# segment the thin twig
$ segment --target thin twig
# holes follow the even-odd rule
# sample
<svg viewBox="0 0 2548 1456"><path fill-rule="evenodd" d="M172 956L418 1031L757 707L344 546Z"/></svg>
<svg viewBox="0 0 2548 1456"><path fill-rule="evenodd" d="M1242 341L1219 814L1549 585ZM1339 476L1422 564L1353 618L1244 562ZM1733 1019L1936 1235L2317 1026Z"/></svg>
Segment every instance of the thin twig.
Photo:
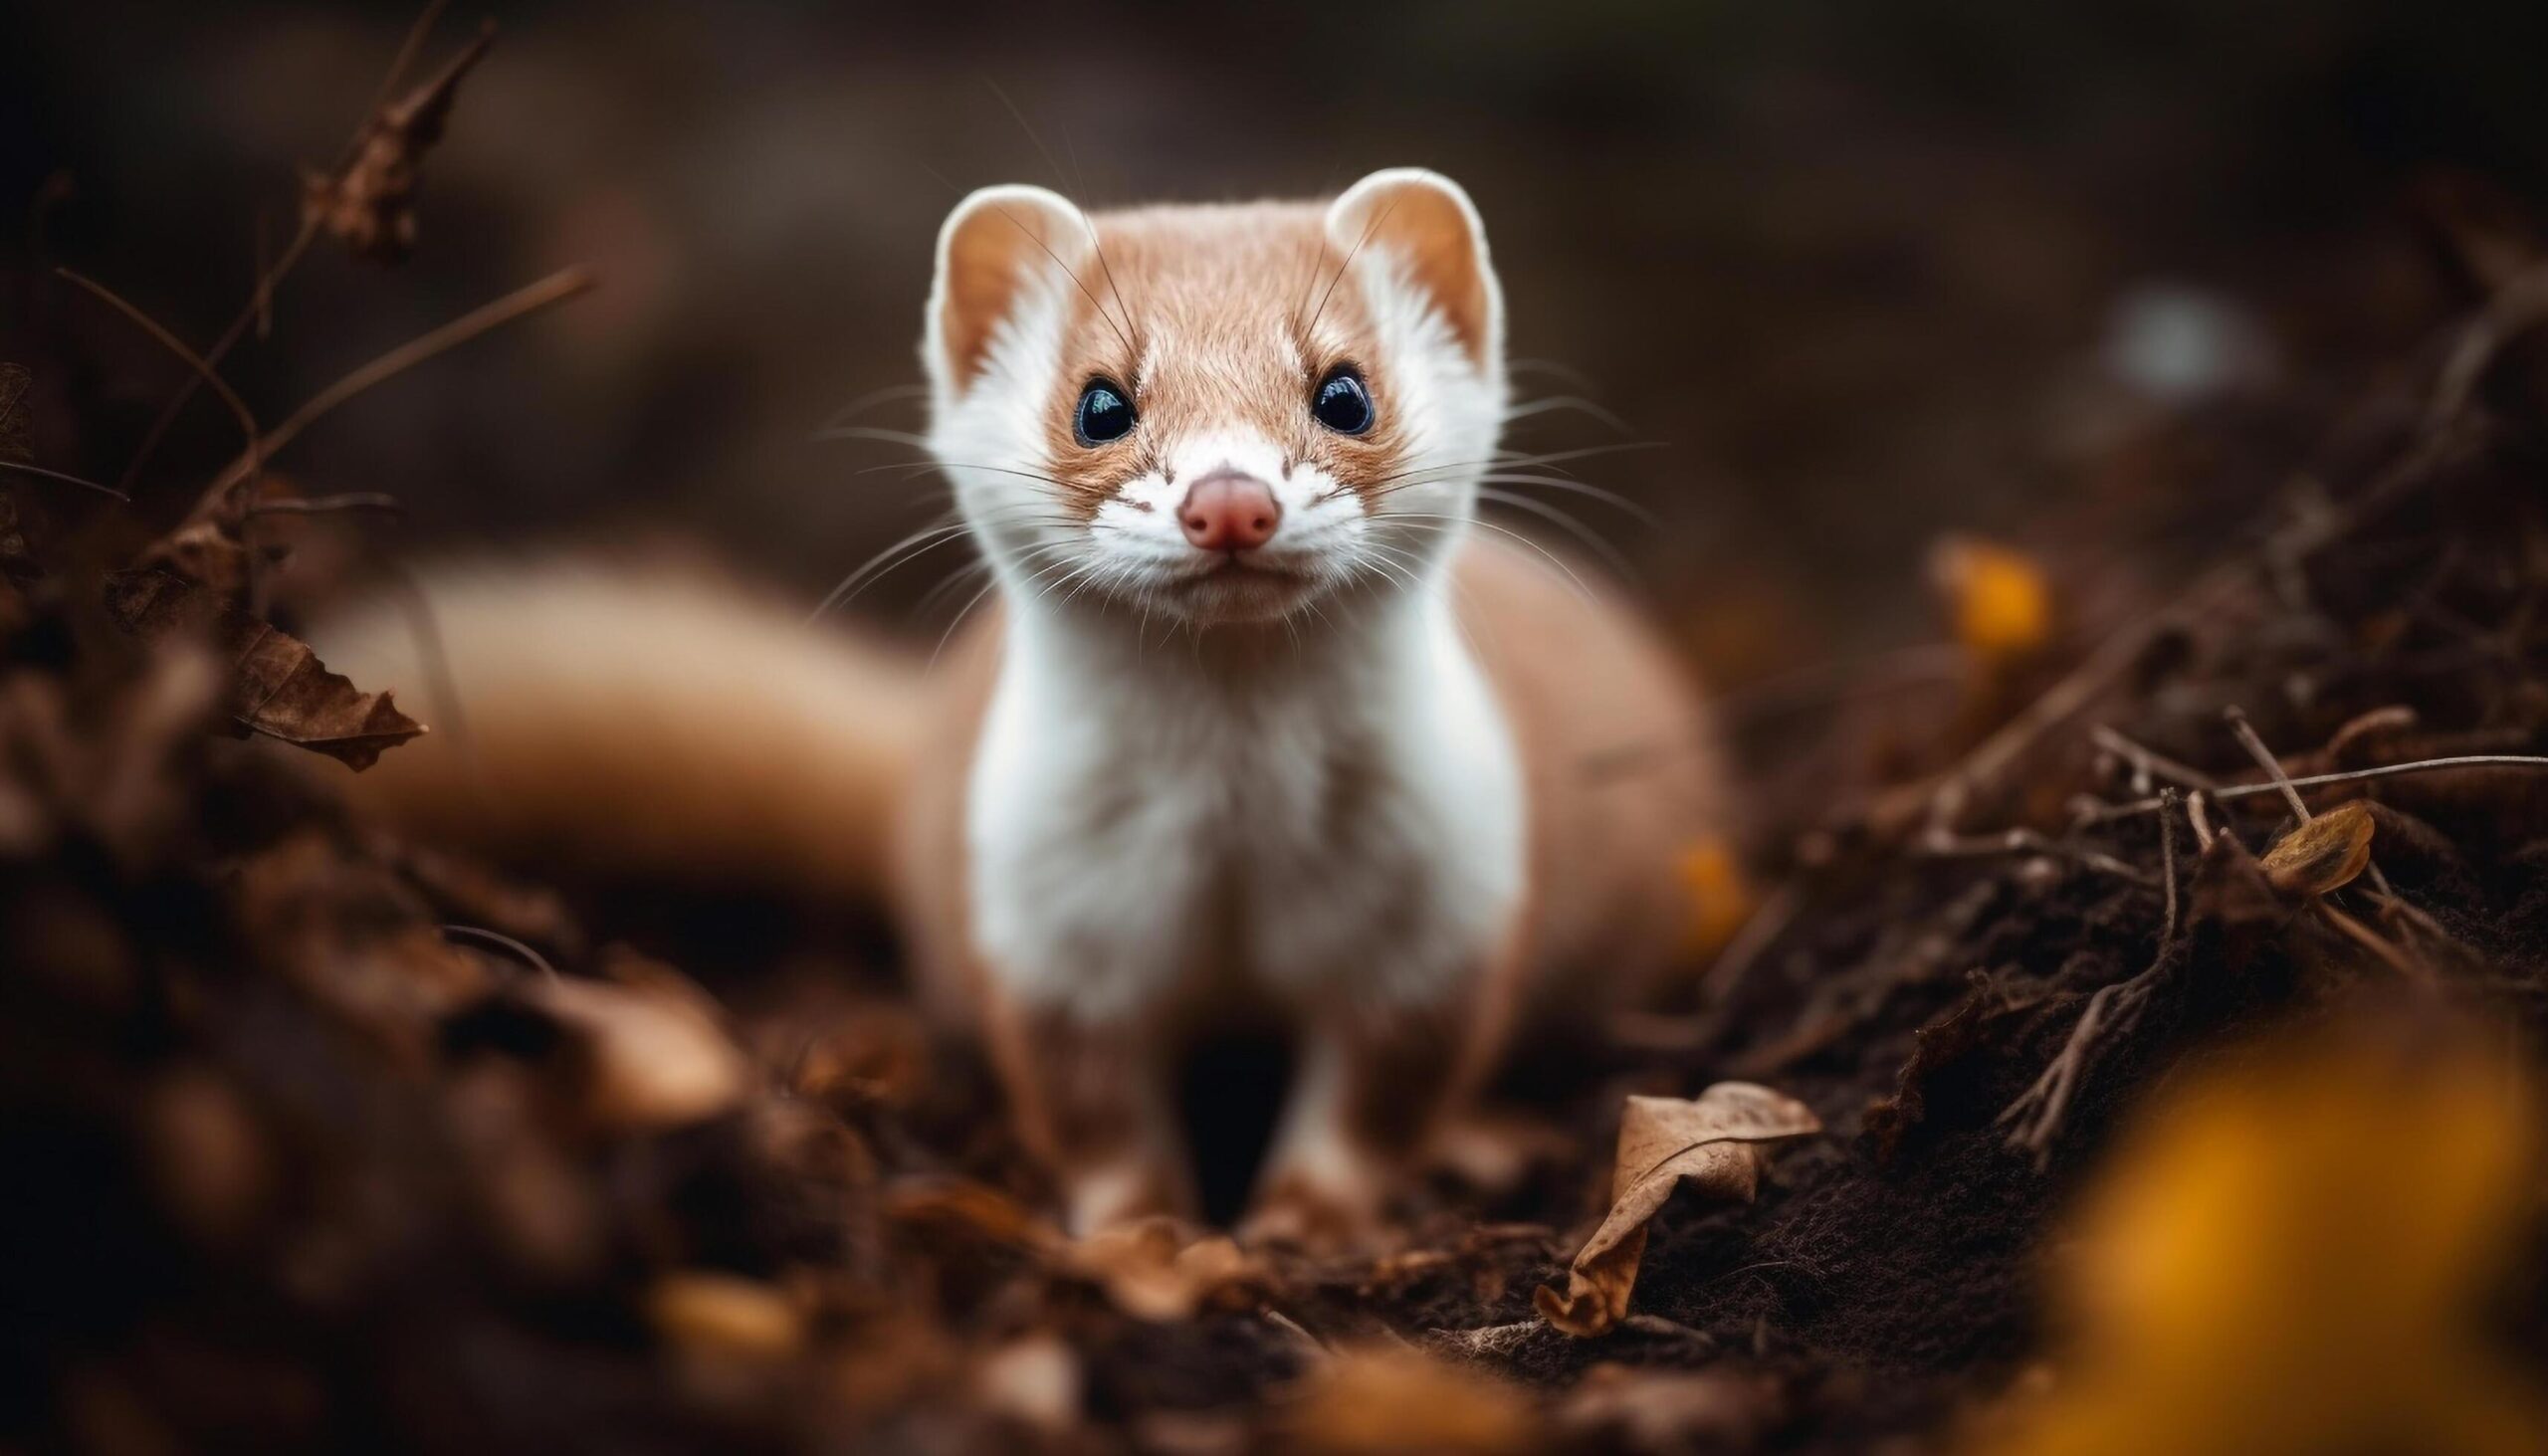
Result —
<svg viewBox="0 0 2548 1456"><path fill-rule="evenodd" d="M2199 790L2188 795L2186 802L2186 815L2201 852L2209 852L2217 836L2209 820L2208 792ZM2166 806L2164 795L2159 805L2163 814Z"/></svg>
<svg viewBox="0 0 2548 1456"><path fill-rule="evenodd" d="M2347 771L2292 777L2286 780L2290 787L2301 789L2441 770L2486 768L2548 768L2548 756L2508 754L2474 754L2433 758ZM2102 823L2156 812L2164 807L2162 798L2155 797L2098 808L2090 822ZM2205 795L2221 801L2281 792L2283 785L2269 782L2224 785Z"/></svg>
<svg viewBox="0 0 2548 1456"><path fill-rule="evenodd" d="M551 983L560 981L561 977L551 963L537 951L523 941L505 934L484 928L460 924L444 924L438 928L448 936L490 943L509 951L542 973Z"/></svg>
<svg viewBox="0 0 2548 1456"><path fill-rule="evenodd" d="M2462 411L2506 344L2548 319L2548 266L2535 265L2505 282L2467 324L2440 372L2425 424L2428 430L2437 428Z"/></svg>
<svg viewBox="0 0 2548 1456"><path fill-rule="evenodd" d="M1986 834L1958 835L1932 830L1922 836L1917 849L1922 856L1933 858L1986 858L2012 854L2031 854L2062 861L2145 886L2153 882L2145 872L2109 855L2054 839L2032 829L2015 828Z"/></svg>
<svg viewBox="0 0 2548 1456"><path fill-rule="evenodd" d="M1269 1304L1260 1307L1258 1313L1261 1318L1293 1340L1313 1360L1323 1360L1333 1355L1333 1350L1323 1341L1282 1311Z"/></svg>
<svg viewBox="0 0 2548 1456"><path fill-rule="evenodd" d="M2050 1148L2101 1036L2128 1027L2155 986L2157 976L2177 938L2180 902L2174 814L2161 816L2165 906L2161 936L2149 966L2129 978L2103 986L2091 995L2061 1050L2025 1092L2001 1113L1997 1123L2017 1125L2008 1139L2009 1146L2032 1152L2038 1171L2049 1165ZM2172 787L2162 795L2173 808L2177 791Z"/></svg>
<svg viewBox="0 0 2548 1456"><path fill-rule="evenodd" d="M1805 897L1801 882L1792 880L1778 887L1754 912L1700 978L1699 991L1704 1004L1719 1004L1729 997L1757 960L1776 942L1802 911Z"/></svg>
<svg viewBox="0 0 2548 1456"><path fill-rule="evenodd" d="M2162 813L2162 827L2163 881L2165 894L2163 919L2162 945L2174 939L2180 925L2180 907L2178 853L2173 814ZM2172 802L2177 796L2177 790L2170 788L2162 792L2161 798Z"/></svg>
<svg viewBox="0 0 2548 1456"><path fill-rule="evenodd" d="M2233 705L2225 710L2225 717L2243 747L2264 768L2297 819L2304 824L2310 822L2313 816L2274 753L2255 730L2242 710ZM2374 858L2367 863L2367 871L2375 889L2387 902L2398 903L2399 898Z"/></svg>
<svg viewBox="0 0 2548 1456"><path fill-rule="evenodd" d="M320 232L320 217L306 209L297 230L278 258L260 270L247 303L205 352L205 361L216 368L254 324L261 338L270 333L274 294L302 260ZM448 2L432 0L412 23L362 117L341 151L336 170L340 173L358 157L362 143ZM200 376L188 378L159 412L118 479L118 488L128 493L160 443L188 403Z"/></svg>
<svg viewBox="0 0 2548 1456"><path fill-rule="evenodd" d="M2253 566L2242 558L2216 564L2173 600L2106 638L2065 677L1988 737L1942 777L1931 799L1931 828L1950 833L1976 794L2048 732L2081 712L2136 662L2163 630L2184 617L2200 614L2247 580Z"/></svg>
<svg viewBox="0 0 2548 1456"><path fill-rule="evenodd" d="M246 514L251 518L274 515L314 516L346 512L371 512L392 515L403 515L403 507L395 497L382 493L349 493L307 499L283 499L263 501L248 508Z"/></svg>
<svg viewBox="0 0 2548 1456"><path fill-rule="evenodd" d="M2256 732L2242 709L2233 705L2224 710L2225 720L2241 745L2268 775L2271 783L2281 794L2295 817L2302 823L2308 823L2313 816L2275 755Z"/></svg>
<svg viewBox="0 0 2548 1456"><path fill-rule="evenodd" d="M483 765L463 711L462 697L432 600L413 571L384 553L375 552L374 567L393 586L392 596L415 643L422 672L441 727L464 763L476 774L483 774Z"/></svg>
<svg viewBox="0 0 2548 1456"><path fill-rule="evenodd" d="M244 435L243 464L247 479L253 480L262 475L264 448L260 427L247 405L205 359L148 314L106 286L64 267L55 269L57 275L107 304L153 337L192 369L197 377L210 386L234 416Z"/></svg>
<svg viewBox="0 0 2548 1456"><path fill-rule="evenodd" d="M2131 789L2136 793L2147 794L2153 791L2152 776L2163 776L2186 788L2208 789L2216 786L2216 782L2209 774L2149 748L2108 726L2100 724L2092 727L2090 733L2093 742L2131 764L2134 776Z"/></svg>
<svg viewBox="0 0 2548 1456"><path fill-rule="evenodd" d="M583 266L570 266L476 310L392 349L352 371L315 395L265 437L268 454L281 452L312 424L341 404L375 386L450 349L533 312L589 291L597 280ZM211 500L238 484L243 466L236 463L216 480L206 498Z"/></svg>
<svg viewBox="0 0 2548 1456"><path fill-rule="evenodd" d="M0 459L0 468L69 485L106 496L121 502L130 502L127 495L108 486L80 477L23 462Z"/></svg>
<svg viewBox="0 0 2548 1456"><path fill-rule="evenodd" d="M296 266L318 235L318 225L315 218L306 218L280 256L258 276L248 304L204 352L206 368L216 368L257 319L270 312L275 290ZM118 488L128 493L205 376L193 374L183 382L154 419L118 479Z"/></svg>

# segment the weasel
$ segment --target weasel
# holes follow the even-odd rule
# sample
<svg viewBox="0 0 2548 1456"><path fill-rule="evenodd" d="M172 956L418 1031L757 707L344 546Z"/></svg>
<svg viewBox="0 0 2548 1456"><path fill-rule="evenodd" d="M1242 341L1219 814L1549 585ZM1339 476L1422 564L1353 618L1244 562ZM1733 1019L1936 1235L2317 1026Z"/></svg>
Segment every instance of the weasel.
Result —
<svg viewBox="0 0 2548 1456"><path fill-rule="evenodd" d="M621 855L803 863L890 897L929 998L984 1036L1025 1140L1049 1166L1075 1231L1195 1208L1173 1086L1180 1051L1233 1014L1277 1020L1297 1046L1294 1078L1242 1232L1318 1243L1359 1238L1528 1022L1632 996L1671 956L1688 911L1672 867L1722 801L1699 701L1634 617L1535 550L1502 546L1473 527L1507 405L1503 302L1477 209L1457 184L1424 169L1372 174L1331 202L1158 207L1094 214L1041 187L988 187L964 199L943 226L924 327L933 452L994 579L996 603L928 676L818 640L715 591L553 572L441 579L434 589L471 728L473 757L410 746L360 784L383 807L441 830L551 842L612 804L647 827L608 836ZM686 745L676 757L579 751L539 701L562 691L646 740ZM401 628L378 615L327 647L354 671L395 650ZM665 625L643 651L611 649L614 613L637 604ZM542 687L540 664L571 651L579 676ZM1603 774L1622 749L1643 750L1635 774Z"/></svg>

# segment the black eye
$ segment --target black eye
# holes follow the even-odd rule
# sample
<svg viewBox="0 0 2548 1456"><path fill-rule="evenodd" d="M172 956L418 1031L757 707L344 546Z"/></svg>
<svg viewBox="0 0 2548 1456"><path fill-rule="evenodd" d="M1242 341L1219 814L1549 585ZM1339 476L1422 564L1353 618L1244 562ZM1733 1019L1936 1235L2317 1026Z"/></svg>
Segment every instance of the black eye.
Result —
<svg viewBox="0 0 2548 1456"><path fill-rule="evenodd" d="M1132 430L1136 422L1135 412L1125 391L1110 380L1100 378L1091 381L1084 390L1077 405L1074 424L1076 437L1081 445L1094 446L1120 440Z"/></svg>
<svg viewBox="0 0 2548 1456"><path fill-rule="evenodd" d="M1328 373L1315 390L1311 406L1314 417L1328 429L1345 435L1359 435L1368 430L1374 422L1374 408L1364 380L1350 367L1340 367Z"/></svg>

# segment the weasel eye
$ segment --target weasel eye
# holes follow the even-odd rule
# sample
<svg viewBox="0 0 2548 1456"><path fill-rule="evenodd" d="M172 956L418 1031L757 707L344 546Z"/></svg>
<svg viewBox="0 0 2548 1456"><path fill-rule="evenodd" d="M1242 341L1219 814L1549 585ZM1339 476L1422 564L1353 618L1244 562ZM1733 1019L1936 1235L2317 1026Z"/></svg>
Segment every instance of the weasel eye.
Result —
<svg viewBox="0 0 2548 1456"><path fill-rule="evenodd" d="M1359 435L1368 430L1374 422L1374 408L1363 378L1349 366L1340 366L1329 373L1314 391L1311 407L1314 417L1328 429L1344 435Z"/></svg>
<svg viewBox="0 0 2548 1456"><path fill-rule="evenodd" d="M1098 377L1086 386L1077 404L1074 424L1076 437L1083 446L1094 446L1119 440L1131 432L1136 422L1135 410L1125 392L1110 380Z"/></svg>

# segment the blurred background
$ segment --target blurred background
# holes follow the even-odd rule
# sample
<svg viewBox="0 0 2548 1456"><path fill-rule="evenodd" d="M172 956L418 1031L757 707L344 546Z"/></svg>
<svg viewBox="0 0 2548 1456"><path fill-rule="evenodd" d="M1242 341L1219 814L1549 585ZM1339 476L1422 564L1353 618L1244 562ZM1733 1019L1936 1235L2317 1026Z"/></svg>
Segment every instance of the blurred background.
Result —
<svg viewBox="0 0 2548 1456"><path fill-rule="evenodd" d="M274 340L244 345L227 371L269 418L375 352L565 263L594 264L600 292L432 364L333 416L285 463L330 491L390 491L408 507L397 539L430 551L620 541L700 542L745 574L805 600L941 508L936 481L887 467L912 451L809 438L844 403L917 380L915 344L936 225L963 188L1000 180L1044 182L1092 204L1329 192L1376 165L1422 162L1462 178L1482 205L1511 303L1521 397L1589 396L1658 448L1584 462L1580 475L1646 505L1661 530L1582 500L1564 504L1618 549L1702 664L1730 683L1928 637L1919 543L1943 528L2006 536L2136 531L2135 502L2203 480L2202 462L2134 447L2171 421L2323 382L2413 344L2440 305L2412 218L2417 189L2461 172L2531 197L2548 190L2548 6L2312 0L2066 7L2034 3L1523 4L1494 0L1362 7L575 3L454 6L422 60L436 65L489 13L504 29L426 169L418 251L393 282L323 246L276 302ZM1 328L73 336L93 371L41 385L82 394L78 409L39 409L40 431L88 420L94 439L39 438L37 459L109 480L180 376L164 354L31 265L65 263L110 283L192 340L217 334L295 219L295 165L331 163L417 7L403 3L156 5L92 0L21 8L0 56L0 207L12 263ZM960 560L947 550L894 574L861 602L872 617L933 638L961 596L922 599ZM200 401L161 455L168 474L214 467L236 447L230 422ZM1586 413L1557 408L1516 426L1523 444L1564 449L1622 438ZM915 426L917 401L880 402L862 424ZM192 493L171 479L152 498L172 512Z"/></svg>

